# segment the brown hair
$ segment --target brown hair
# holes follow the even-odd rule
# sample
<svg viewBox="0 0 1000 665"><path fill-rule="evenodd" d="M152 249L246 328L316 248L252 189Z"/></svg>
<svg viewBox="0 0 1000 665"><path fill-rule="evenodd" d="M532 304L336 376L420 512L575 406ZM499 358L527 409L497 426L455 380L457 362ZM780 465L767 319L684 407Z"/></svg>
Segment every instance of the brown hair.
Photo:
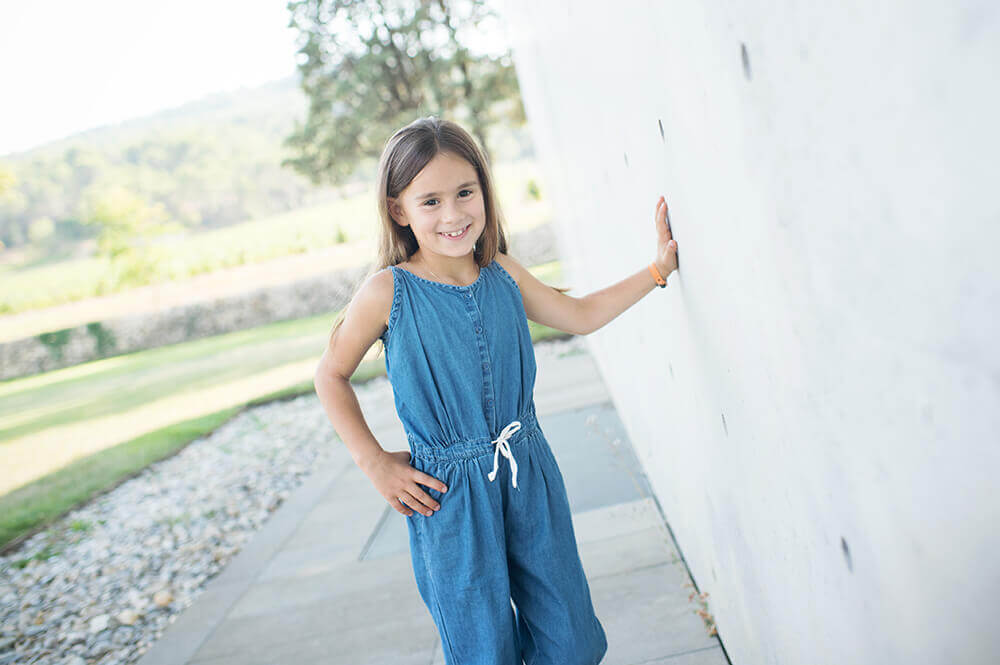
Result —
<svg viewBox="0 0 1000 665"><path fill-rule="evenodd" d="M420 248L411 228L395 223L389 210L388 198L396 199L407 186L438 153L447 152L466 160L476 171L483 192L486 220L485 227L474 248L474 258L481 268L492 263L498 251L507 255L507 241L504 218L496 194L488 159L473 137L457 123L430 116L417 119L397 131L387 140L379 161L377 180L377 206L380 229L377 256L369 271L355 286L351 299L370 276L388 267L409 259ZM331 329L330 340L343 322L347 309L346 305L338 314ZM562 293L569 289L552 287Z"/></svg>

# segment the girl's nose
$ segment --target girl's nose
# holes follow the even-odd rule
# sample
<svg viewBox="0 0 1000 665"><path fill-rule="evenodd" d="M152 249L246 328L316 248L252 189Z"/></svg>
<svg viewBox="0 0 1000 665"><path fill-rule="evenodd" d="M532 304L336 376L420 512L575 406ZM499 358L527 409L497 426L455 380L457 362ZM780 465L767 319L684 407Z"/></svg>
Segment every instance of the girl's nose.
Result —
<svg viewBox="0 0 1000 665"><path fill-rule="evenodd" d="M457 203L451 202L444 204L441 211L443 221L447 223L453 222L458 223L464 216Z"/></svg>

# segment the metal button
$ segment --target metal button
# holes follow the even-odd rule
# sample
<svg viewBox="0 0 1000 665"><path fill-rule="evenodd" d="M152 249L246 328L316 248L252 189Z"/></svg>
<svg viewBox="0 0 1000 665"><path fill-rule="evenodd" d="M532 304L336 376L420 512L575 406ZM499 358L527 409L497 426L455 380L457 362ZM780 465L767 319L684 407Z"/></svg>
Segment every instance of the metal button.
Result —
<svg viewBox="0 0 1000 665"><path fill-rule="evenodd" d="M476 329L475 329L477 333L481 333L482 332L482 328L480 327L476 327Z"/></svg>
<svg viewBox="0 0 1000 665"><path fill-rule="evenodd" d="M483 368L485 369L489 369L490 366L488 362L487 363L483 363Z"/></svg>

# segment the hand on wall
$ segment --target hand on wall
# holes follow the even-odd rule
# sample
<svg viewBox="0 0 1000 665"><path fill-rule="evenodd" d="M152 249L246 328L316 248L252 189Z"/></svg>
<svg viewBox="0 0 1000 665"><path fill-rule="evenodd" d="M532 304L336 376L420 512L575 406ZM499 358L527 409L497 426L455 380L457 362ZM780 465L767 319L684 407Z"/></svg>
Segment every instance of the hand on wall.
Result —
<svg viewBox="0 0 1000 665"><path fill-rule="evenodd" d="M661 276L666 279L670 273L678 268L677 252L678 248L677 243L672 237L669 221L667 206L665 199L662 195L656 204L655 221L657 233L657 252L654 263Z"/></svg>

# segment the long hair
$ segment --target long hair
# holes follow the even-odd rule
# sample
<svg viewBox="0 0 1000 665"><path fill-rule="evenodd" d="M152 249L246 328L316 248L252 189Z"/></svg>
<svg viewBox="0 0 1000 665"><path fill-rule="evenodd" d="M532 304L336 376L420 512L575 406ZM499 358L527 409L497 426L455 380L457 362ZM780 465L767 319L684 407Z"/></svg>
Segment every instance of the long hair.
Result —
<svg viewBox="0 0 1000 665"><path fill-rule="evenodd" d="M351 299L368 278L387 267L407 260L420 248L410 226L401 226L395 222L390 213L388 199L397 197L438 153L446 152L462 158L475 168L484 198L486 224L474 248L474 259L481 268L492 263L498 251L507 255L507 238L503 214L497 198L488 158L472 136L457 123L429 116L417 119L397 131L387 140L379 161L377 180L377 208L380 231L377 255L369 271L354 287ZM334 321L330 335L330 342L343 321L348 307L344 307ZM569 289L552 287L562 293Z"/></svg>

